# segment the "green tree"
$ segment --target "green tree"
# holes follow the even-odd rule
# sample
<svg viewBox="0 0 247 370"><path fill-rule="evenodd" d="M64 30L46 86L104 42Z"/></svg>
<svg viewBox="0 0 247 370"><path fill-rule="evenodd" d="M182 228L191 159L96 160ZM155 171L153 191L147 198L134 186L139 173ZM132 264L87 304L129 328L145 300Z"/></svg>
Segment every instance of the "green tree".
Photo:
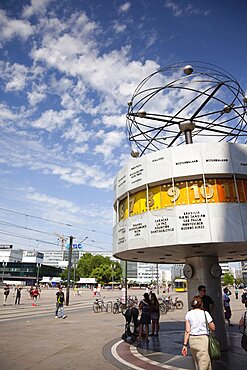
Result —
<svg viewBox="0 0 247 370"><path fill-rule="evenodd" d="M226 285L233 285L234 283L234 276L230 273L225 273L223 276L223 284Z"/></svg>
<svg viewBox="0 0 247 370"><path fill-rule="evenodd" d="M88 278L89 277L95 277L98 283L109 283L112 279L112 273L115 281L120 282L122 275L122 270L121 266L119 262L114 262L108 257L104 257L100 255L93 256L91 253L85 253L78 262L76 270L76 280L79 280L80 277ZM67 268L62 274L62 279L67 280ZM73 267L71 270L71 279L73 279L74 273Z"/></svg>
<svg viewBox="0 0 247 370"><path fill-rule="evenodd" d="M243 279L241 278L236 278L235 280L235 284L238 286L243 283Z"/></svg>

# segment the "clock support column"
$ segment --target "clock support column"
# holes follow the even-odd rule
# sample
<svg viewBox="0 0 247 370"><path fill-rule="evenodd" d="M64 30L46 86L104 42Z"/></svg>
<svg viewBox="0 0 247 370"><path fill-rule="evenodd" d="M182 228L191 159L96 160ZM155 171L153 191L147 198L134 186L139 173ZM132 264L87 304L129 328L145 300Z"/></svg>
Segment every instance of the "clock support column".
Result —
<svg viewBox="0 0 247 370"><path fill-rule="evenodd" d="M210 296L214 302L214 312L213 310L212 315L216 328L216 334L217 338L220 342L221 350L227 350L228 346L225 324L224 313L222 299L222 291L220 275L220 266L217 270L218 258L214 256L207 256L203 257L189 257L185 259L185 263L191 266L193 273L191 278L188 278L188 306L191 310L190 302L192 301L193 296L198 295L198 285L205 285L207 289L206 294ZM212 269L213 264L214 268Z"/></svg>

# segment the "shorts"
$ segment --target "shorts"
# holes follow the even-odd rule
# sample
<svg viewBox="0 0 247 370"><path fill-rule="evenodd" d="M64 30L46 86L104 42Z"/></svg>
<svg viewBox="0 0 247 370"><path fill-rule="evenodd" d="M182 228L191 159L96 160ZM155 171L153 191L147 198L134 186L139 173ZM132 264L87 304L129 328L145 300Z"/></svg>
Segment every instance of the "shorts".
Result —
<svg viewBox="0 0 247 370"><path fill-rule="evenodd" d="M142 314L140 320L140 324L150 324L151 322L151 315L149 314Z"/></svg>

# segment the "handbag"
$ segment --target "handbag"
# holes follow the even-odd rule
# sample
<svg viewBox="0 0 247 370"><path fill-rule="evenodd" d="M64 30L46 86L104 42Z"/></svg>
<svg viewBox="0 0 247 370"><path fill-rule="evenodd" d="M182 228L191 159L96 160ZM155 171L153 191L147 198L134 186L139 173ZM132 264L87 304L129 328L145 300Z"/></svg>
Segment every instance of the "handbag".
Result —
<svg viewBox="0 0 247 370"><path fill-rule="evenodd" d="M245 311L244 318L244 324L243 326L239 326L239 329L242 334L241 343L242 348L247 352L247 342L246 327L246 313Z"/></svg>
<svg viewBox="0 0 247 370"><path fill-rule="evenodd" d="M209 328L208 323L206 316L205 311L204 311L206 326L207 330L209 334L208 338L209 338L208 350L211 360L219 360L221 357L221 353L220 346L219 342L214 335L214 334L211 333Z"/></svg>

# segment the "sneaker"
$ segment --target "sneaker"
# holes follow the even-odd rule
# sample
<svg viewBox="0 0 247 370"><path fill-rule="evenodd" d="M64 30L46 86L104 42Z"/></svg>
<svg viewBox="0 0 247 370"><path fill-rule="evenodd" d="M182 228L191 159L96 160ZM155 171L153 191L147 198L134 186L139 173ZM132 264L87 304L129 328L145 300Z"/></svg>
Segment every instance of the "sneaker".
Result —
<svg viewBox="0 0 247 370"><path fill-rule="evenodd" d="M61 318L65 319L67 316L68 315L65 315Z"/></svg>
<svg viewBox="0 0 247 370"><path fill-rule="evenodd" d="M59 318L57 317L59 316L55 316L55 319Z"/></svg>

